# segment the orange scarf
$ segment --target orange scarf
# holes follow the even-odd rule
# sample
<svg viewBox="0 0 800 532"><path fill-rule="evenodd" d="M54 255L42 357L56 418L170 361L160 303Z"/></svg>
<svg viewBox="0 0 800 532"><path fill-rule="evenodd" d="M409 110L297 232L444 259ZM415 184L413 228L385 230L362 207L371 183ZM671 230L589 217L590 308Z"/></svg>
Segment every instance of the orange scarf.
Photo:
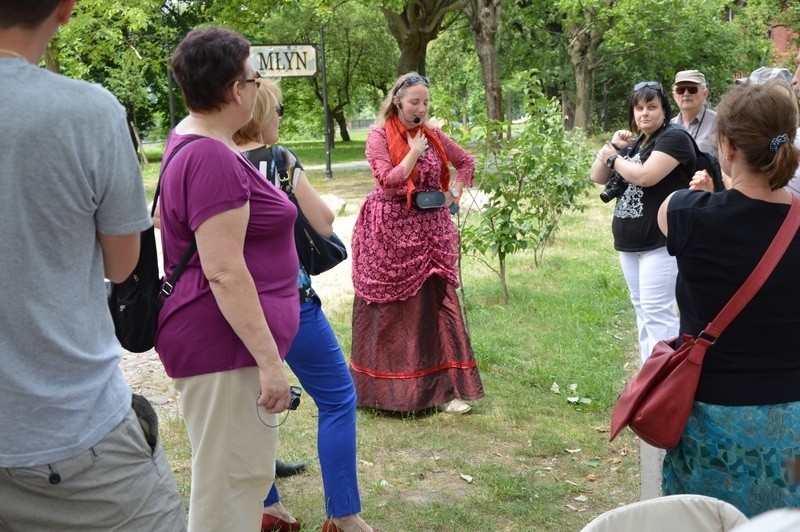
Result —
<svg viewBox="0 0 800 532"><path fill-rule="evenodd" d="M397 166L410 151L406 136L407 133L414 137L421 131L426 135L429 144L435 150L439 157L441 166L440 187L442 191L449 191L450 173L447 156L439 138L432 130L423 124L411 129L407 129L396 115L386 121L385 127L389 154L393 164ZM406 209L410 210L412 193L415 188L415 184L420 178L415 164L407 179Z"/></svg>

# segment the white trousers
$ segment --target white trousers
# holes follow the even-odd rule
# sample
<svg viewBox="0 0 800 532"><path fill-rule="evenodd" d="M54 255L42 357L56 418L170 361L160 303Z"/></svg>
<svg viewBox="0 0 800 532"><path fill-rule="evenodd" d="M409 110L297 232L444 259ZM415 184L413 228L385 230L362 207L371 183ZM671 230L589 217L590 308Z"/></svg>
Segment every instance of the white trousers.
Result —
<svg viewBox="0 0 800 532"><path fill-rule="evenodd" d="M256 366L173 380L180 395L180 404L192 449L192 472L188 528L190 532L215 532L224 531L247 532L260 530L264 496L274 481L274 467L277 444L277 429L268 427L264 424L277 425L277 416L260 409L261 422L258 416L256 402L260 389Z"/></svg>
<svg viewBox="0 0 800 532"><path fill-rule="evenodd" d="M669 255L665 246L653 250L642 252L620 252L620 261L630 294L630 298L636 313L641 364L646 360L657 342L677 336L679 329L679 319L675 312L675 289L677 273L677 264L675 258Z"/></svg>

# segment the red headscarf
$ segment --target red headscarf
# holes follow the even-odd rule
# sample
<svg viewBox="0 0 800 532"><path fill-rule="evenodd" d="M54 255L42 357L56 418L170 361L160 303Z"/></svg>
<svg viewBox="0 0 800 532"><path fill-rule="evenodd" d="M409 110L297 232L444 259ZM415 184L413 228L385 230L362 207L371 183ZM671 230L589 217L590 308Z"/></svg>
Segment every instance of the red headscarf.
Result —
<svg viewBox="0 0 800 532"><path fill-rule="evenodd" d="M410 150L406 137L407 133L414 137L421 131L427 138L428 142L434 149L439 157L441 166L440 187L443 192L449 190L450 174L447 155L438 136L424 124L408 130L396 115L386 121L385 128L387 134L388 150L392 163L398 165ZM407 179L406 210L411 208L411 195L419 178L419 175L415 164Z"/></svg>

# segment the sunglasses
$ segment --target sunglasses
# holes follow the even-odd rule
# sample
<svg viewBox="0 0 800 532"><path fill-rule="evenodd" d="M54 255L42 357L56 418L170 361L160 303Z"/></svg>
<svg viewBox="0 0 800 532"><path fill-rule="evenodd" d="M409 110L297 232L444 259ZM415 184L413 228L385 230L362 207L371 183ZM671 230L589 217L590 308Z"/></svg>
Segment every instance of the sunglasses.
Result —
<svg viewBox="0 0 800 532"><path fill-rule="evenodd" d="M393 92L393 95L396 95L403 86L411 86L419 84L423 84L427 87L429 87L429 81L427 77L423 76L414 75L406 78L398 85L396 87Z"/></svg>
<svg viewBox="0 0 800 532"><path fill-rule="evenodd" d="M699 88L698 86L678 86L680 87L675 87L675 93L679 95L683 95L686 91L690 94L695 94L698 92Z"/></svg>
<svg viewBox="0 0 800 532"><path fill-rule="evenodd" d="M278 117L282 117L284 113L284 107L283 103L278 103L276 107L276 112L278 116Z"/></svg>
<svg viewBox="0 0 800 532"><path fill-rule="evenodd" d="M261 77L255 77L257 78L245 79L242 81L245 83L255 83L256 87L260 87L262 79Z"/></svg>
<svg viewBox="0 0 800 532"><path fill-rule="evenodd" d="M635 85L633 89L635 93L636 92L642 89L646 88L661 92L663 90L662 86L659 82L653 81L646 81L644 82L640 82Z"/></svg>

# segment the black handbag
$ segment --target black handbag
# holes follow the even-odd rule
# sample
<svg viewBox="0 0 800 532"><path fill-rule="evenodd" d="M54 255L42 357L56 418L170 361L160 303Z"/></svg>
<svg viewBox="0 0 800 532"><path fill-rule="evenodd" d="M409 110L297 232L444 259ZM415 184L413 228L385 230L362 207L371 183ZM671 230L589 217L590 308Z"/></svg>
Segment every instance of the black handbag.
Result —
<svg viewBox="0 0 800 532"><path fill-rule="evenodd" d="M298 203L294 193L292 181L288 175L282 146L274 145L271 148L273 168L272 176L277 176L278 181L276 185L283 191L296 206L298 214L294 229L295 242L299 260L309 275L317 275L330 269L347 259L347 251L345 245L334 232L327 238L319 234L308 221Z"/></svg>
<svg viewBox="0 0 800 532"><path fill-rule="evenodd" d="M429 210L441 208L445 206L445 194L440 190L433 190L431 191L420 191L412 192L412 204L417 208L421 210Z"/></svg>
<svg viewBox="0 0 800 532"><path fill-rule="evenodd" d="M168 280L164 281L159 273L155 235L155 230L153 226L141 232L140 255L136 266L130 276L120 284L107 281L106 286L109 308L114 325L115 334L123 348L134 353L140 353L153 349L158 323L158 315L165 298L169 296L196 249L196 242L192 242ZM184 146L199 137L195 137L186 140L176 147L162 166L150 215L154 215L160 190L161 175L173 156Z"/></svg>

